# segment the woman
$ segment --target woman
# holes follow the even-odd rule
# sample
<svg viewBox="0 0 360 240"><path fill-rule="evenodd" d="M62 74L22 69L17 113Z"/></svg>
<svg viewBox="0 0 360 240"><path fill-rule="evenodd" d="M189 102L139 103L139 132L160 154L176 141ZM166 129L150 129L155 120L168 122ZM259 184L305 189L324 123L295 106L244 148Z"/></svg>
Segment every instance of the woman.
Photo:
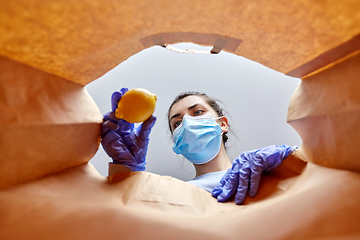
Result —
<svg viewBox="0 0 360 240"><path fill-rule="evenodd" d="M189 182L210 192L220 202L224 202L234 195L236 204L242 204L248 191L250 196L256 195L261 174L272 170L281 164L284 159L296 149L288 146L272 146L243 153L231 163L226 153L225 145L229 128L229 123L218 103L205 94L194 92L187 92L177 96L171 105L168 112L169 127L174 141L173 149L175 153L181 154L195 165L196 177ZM114 161L109 165L110 170L115 167L123 171L145 171L145 160L150 132L156 121L156 117L152 116L135 129L133 124L117 119L114 113L118 103L123 95L128 89L124 88L112 95L112 111L105 115L101 133L103 148Z"/></svg>
<svg viewBox="0 0 360 240"><path fill-rule="evenodd" d="M231 168L231 163L226 153L225 144L228 138L227 135L229 127L228 120L224 115L223 110L216 102L205 94L194 92L186 92L177 96L169 108L168 115L169 127L174 142L173 149L176 154L181 154L191 162L193 163L196 171L196 178L189 182L210 192L213 190L227 170Z"/></svg>

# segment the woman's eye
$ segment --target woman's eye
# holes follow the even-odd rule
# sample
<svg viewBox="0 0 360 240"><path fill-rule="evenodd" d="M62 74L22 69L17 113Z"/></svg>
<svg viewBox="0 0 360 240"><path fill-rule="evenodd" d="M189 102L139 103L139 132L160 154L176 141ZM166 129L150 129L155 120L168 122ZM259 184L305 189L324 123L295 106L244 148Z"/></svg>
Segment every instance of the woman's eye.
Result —
<svg viewBox="0 0 360 240"><path fill-rule="evenodd" d="M173 130L175 130L181 123L181 121L178 121L174 123L173 126Z"/></svg>
<svg viewBox="0 0 360 240"><path fill-rule="evenodd" d="M196 110L194 113L195 116L200 115L205 111L201 110Z"/></svg>

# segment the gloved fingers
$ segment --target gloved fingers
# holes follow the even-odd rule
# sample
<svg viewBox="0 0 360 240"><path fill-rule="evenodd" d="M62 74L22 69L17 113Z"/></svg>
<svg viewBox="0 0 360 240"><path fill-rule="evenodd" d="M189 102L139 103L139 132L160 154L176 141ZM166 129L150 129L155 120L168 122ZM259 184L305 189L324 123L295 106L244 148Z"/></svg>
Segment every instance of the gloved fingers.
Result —
<svg viewBox="0 0 360 240"><path fill-rule="evenodd" d="M115 131L118 129L118 125L112 121L108 120L104 122L103 125L105 129L107 129Z"/></svg>
<svg viewBox="0 0 360 240"><path fill-rule="evenodd" d="M281 147L280 145L281 151L282 155L281 153L282 160L286 159L286 158L296 150L297 150L297 148L296 146L294 150L294 147L291 147L286 145L282 145Z"/></svg>
<svg viewBox="0 0 360 240"><path fill-rule="evenodd" d="M108 120L107 120L103 122L101 126L101 130L100 134L102 138L107 134L110 130L115 131L118 129L118 125L112 121Z"/></svg>
<svg viewBox="0 0 360 240"><path fill-rule="evenodd" d="M121 156L118 157L124 159L125 156L127 158L125 159L129 159L131 160L127 161L125 165L127 166L134 171L141 171L145 170L145 166L146 162L145 159L146 157L147 147L143 148L139 148L135 143L129 143L131 144L127 144L127 151L123 154L126 154L126 156L119 155ZM124 160L121 161L124 162Z"/></svg>
<svg viewBox="0 0 360 240"><path fill-rule="evenodd" d="M121 88L120 91L120 92L122 95L122 96L128 91L130 90L126 87L125 88Z"/></svg>
<svg viewBox="0 0 360 240"><path fill-rule="evenodd" d="M119 164L124 165L130 168L131 170L136 171L141 171L145 170L145 157L140 158L136 156L134 156L132 149L127 146L121 136L119 136L116 132L112 131L108 131L110 132L102 139L102 145L105 151L112 159L114 164Z"/></svg>
<svg viewBox="0 0 360 240"><path fill-rule="evenodd" d="M126 129L121 129L121 131L118 130L118 131L122 138L124 143L125 144L130 148L134 148L134 146L136 150L137 146L137 142L135 137L134 128L133 130L133 125L127 125L130 127ZM134 151L134 149L129 149L132 151Z"/></svg>
<svg viewBox="0 0 360 240"><path fill-rule="evenodd" d="M114 112L110 111L111 112L107 112L104 116L104 120L106 121L109 120L117 124L119 124L121 121L121 119L119 119L116 117Z"/></svg>
<svg viewBox="0 0 360 240"><path fill-rule="evenodd" d="M101 142L104 147L108 147L109 149L115 147L117 146L114 146L114 142L122 141L121 135L120 137L115 131L111 130L109 130L107 134L101 139Z"/></svg>
<svg viewBox="0 0 360 240"><path fill-rule="evenodd" d="M267 156L263 155L261 151L255 151L249 162L250 168L249 167L250 170L249 175L250 173L249 180L249 187L248 192L249 190L249 196L254 197L257 192L262 172L263 174L264 165L266 157Z"/></svg>
<svg viewBox="0 0 360 240"><path fill-rule="evenodd" d="M153 114L152 116L141 124L140 125L137 129L136 133L137 137L138 137L142 140L144 140L148 139L149 136L152 128L155 124L156 120L156 118Z"/></svg>
<svg viewBox="0 0 360 240"><path fill-rule="evenodd" d="M230 173L231 169L231 167L223 176L220 181L217 185L213 190L212 192L212 196L216 198L221 194L222 190L222 189L224 186L226 182L225 180L227 175Z"/></svg>
<svg viewBox="0 0 360 240"><path fill-rule="evenodd" d="M252 173L251 173L249 189L249 195L250 197L254 197L257 193L261 177L261 174L256 174L252 175Z"/></svg>
<svg viewBox="0 0 360 240"><path fill-rule="evenodd" d="M298 146L294 146L292 147L291 148L291 153L289 154L291 154L298 150Z"/></svg>
<svg viewBox="0 0 360 240"><path fill-rule="evenodd" d="M136 164L136 162L132 153L128 146L124 143L122 137L119 135L114 131L109 131L107 135L102 139L101 143L106 153L113 159L113 163L118 164L131 163Z"/></svg>
<svg viewBox="0 0 360 240"><path fill-rule="evenodd" d="M129 135L133 132L134 126L134 124L126 121L125 120L116 118L115 113L113 112L109 112L104 115L104 120L107 121L111 121L115 123L117 125L116 132L123 137L125 137ZM113 128L112 130L114 130Z"/></svg>
<svg viewBox="0 0 360 240"><path fill-rule="evenodd" d="M118 107L118 103L120 100L122 96L120 92L114 92L111 97L111 108L114 113L116 109Z"/></svg>
<svg viewBox="0 0 360 240"><path fill-rule="evenodd" d="M145 148L139 148L137 146L135 150L133 150L131 149L132 154L133 152L134 158L134 162L133 160L134 165L138 166L145 165L146 163L146 157L147 147Z"/></svg>
<svg viewBox="0 0 360 240"><path fill-rule="evenodd" d="M257 193L261 177L262 172L262 168L261 168L257 165L255 165L259 163L257 162L253 162L255 163L251 164L250 171L250 177L249 190L249 195L250 197L254 197Z"/></svg>
<svg viewBox="0 0 360 240"><path fill-rule="evenodd" d="M220 182L213 190L212 193L212 197L216 198L221 194L223 186L224 186L225 182L220 183L222 182Z"/></svg>
<svg viewBox="0 0 360 240"><path fill-rule="evenodd" d="M258 174L262 174L262 173L264 166L265 161L267 157L267 153L265 153L264 154L263 149L256 149L258 150L248 151L250 152L245 152L241 154L241 158L246 159L248 165L254 173Z"/></svg>
<svg viewBox="0 0 360 240"><path fill-rule="evenodd" d="M218 202L224 202L228 200L235 192L238 185L239 177L239 170L241 167L241 158L236 158L233 162L232 166L222 178L215 191L215 192Z"/></svg>
<svg viewBox="0 0 360 240"><path fill-rule="evenodd" d="M146 169L145 166L146 163L145 162L141 164L135 165L131 162L130 161L127 163L122 164L126 166L133 171L144 171Z"/></svg>
<svg viewBox="0 0 360 240"><path fill-rule="evenodd" d="M116 117L114 112L110 111L111 112L108 112L103 116L104 120L110 120L116 123L118 123L120 120L117 118Z"/></svg>
<svg viewBox="0 0 360 240"><path fill-rule="evenodd" d="M239 170L239 179L236 191L235 199L235 203L238 205L242 204L244 201L246 197L249 186L250 176L250 167L249 162L247 159L243 159L239 162L241 163L241 167Z"/></svg>
<svg viewBox="0 0 360 240"><path fill-rule="evenodd" d="M115 112L115 111L118 106L118 104L121 98L128 90L128 88L123 88L118 92L114 92L112 95L111 99L111 103L112 111Z"/></svg>
<svg viewBox="0 0 360 240"><path fill-rule="evenodd" d="M134 124L126 122L127 121L121 120L120 120L118 124L114 123L119 128L115 130L110 130L110 129L106 132L105 132L107 129L102 130L102 143L105 144L109 144L106 142L113 142L118 141L122 143L126 148L130 148L131 146L135 144L134 141L133 126ZM110 125L112 121L109 120L108 123ZM107 125L103 126L106 127ZM104 130L104 135L103 133Z"/></svg>
<svg viewBox="0 0 360 240"><path fill-rule="evenodd" d="M127 146L122 142L122 138L114 131L110 130L101 140L101 143L105 151L113 160L113 161L120 157L122 158L126 153L128 150Z"/></svg>
<svg viewBox="0 0 360 240"><path fill-rule="evenodd" d="M134 124L132 123L130 123L124 120L120 120L118 123L118 128L117 133L121 135L122 137L126 137L133 133L134 129Z"/></svg>
<svg viewBox="0 0 360 240"><path fill-rule="evenodd" d="M283 160L287 158L287 156L291 154L291 147L290 147L286 145L278 146L274 145L263 149L259 150L261 156L264 160L262 173L270 172L271 171L277 168L283 161Z"/></svg>
<svg viewBox="0 0 360 240"><path fill-rule="evenodd" d="M225 183L221 190L221 192L217 197L218 202L224 202L228 200L236 191L238 185L239 179L239 174L240 173L236 172L235 173L231 171L226 177L225 179Z"/></svg>

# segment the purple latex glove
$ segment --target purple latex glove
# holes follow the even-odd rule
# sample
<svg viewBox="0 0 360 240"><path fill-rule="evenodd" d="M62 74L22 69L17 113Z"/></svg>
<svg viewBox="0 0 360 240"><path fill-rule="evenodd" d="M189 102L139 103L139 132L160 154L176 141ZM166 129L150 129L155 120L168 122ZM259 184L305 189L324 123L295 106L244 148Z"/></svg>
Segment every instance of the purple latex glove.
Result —
<svg viewBox="0 0 360 240"><path fill-rule="evenodd" d="M113 159L113 163L124 165L134 171L141 171L145 170L146 161L145 161L148 145L150 132L156 121L156 117L152 116L135 128L133 123L130 123L124 120L116 118L115 111L121 98L128 90L127 88L123 88L118 92L113 92L111 103L112 107L112 111L104 115L104 121L101 128L101 136L102 138L101 143L106 153Z"/></svg>
<svg viewBox="0 0 360 240"><path fill-rule="evenodd" d="M216 198L220 202L224 202L226 201L235 194L235 200L236 204L243 204L248 191L251 197L255 196L258 190L261 174L268 172L278 167L283 161L286 158L298 148L296 147L290 147L285 145L279 146L272 145L267 147L242 153L239 157L234 160L232 167L224 175L217 186L216 186L212 192L212 196Z"/></svg>

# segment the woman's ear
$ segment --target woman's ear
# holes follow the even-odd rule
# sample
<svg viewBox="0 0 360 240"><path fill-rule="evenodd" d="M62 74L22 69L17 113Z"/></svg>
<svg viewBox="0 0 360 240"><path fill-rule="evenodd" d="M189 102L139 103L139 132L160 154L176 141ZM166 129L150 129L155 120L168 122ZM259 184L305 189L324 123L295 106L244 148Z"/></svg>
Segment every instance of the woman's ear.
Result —
<svg viewBox="0 0 360 240"><path fill-rule="evenodd" d="M220 126L222 130L222 132L228 132L229 126L228 120L225 116L221 116L221 119L218 119L222 122L220 122Z"/></svg>

